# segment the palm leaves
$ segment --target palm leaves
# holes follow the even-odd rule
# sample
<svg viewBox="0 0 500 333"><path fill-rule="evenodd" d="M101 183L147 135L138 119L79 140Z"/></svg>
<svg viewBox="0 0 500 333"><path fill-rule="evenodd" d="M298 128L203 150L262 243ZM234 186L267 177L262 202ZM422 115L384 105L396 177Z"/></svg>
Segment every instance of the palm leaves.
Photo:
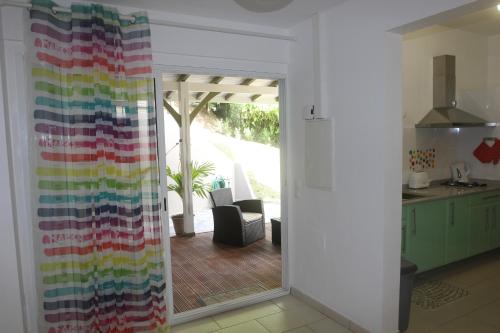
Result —
<svg viewBox="0 0 500 333"><path fill-rule="evenodd" d="M190 163L192 176L192 189L194 194L202 198L208 198L208 193L211 187L210 185L205 183L205 179L214 172L215 168L214 164L210 162L206 162L199 164L195 161ZM173 184L168 184L168 190L175 191L183 200L183 176L182 172L173 172L171 168L167 165L166 172L167 176L173 180Z"/></svg>

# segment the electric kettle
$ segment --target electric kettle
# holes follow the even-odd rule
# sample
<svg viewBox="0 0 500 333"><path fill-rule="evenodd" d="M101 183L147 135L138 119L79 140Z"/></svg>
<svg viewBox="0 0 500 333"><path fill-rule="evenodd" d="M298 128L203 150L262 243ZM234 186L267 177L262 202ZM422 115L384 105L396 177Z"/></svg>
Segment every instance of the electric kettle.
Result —
<svg viewBox="0 0 500 333"><path fill-rule="evenodd" d="M470 174L470 170L464 162L458 162L451 165L451 172L453 181L458 182L468 183L469 181L468 175Z"/></svg>

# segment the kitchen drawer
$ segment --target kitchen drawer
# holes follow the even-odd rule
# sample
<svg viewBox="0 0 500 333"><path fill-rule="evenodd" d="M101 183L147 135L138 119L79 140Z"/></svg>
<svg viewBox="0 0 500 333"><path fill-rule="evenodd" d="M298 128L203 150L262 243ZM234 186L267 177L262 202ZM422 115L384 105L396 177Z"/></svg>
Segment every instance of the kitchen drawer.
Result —
<svg viewBox="0 0 500 333"><path fill-rule="evenodd" d="M470 203L473 206L489 204L493 204L497 202L500 202L500 191L490 191L488 192L479 194L475 194L471 196Z"/></svg>

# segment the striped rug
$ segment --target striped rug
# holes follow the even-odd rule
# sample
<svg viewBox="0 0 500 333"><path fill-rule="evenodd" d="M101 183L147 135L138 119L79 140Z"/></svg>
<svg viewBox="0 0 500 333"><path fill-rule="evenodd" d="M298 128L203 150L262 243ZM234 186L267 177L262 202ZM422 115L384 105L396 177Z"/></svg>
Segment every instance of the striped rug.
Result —
<svg viewBox="0 0 500 333"><path fill-rule="evenodd" d="M229 300L233 297L247 296L249 290L262 291L269 290L281 287L281 248L272 244L270 224L266 224L266 238L243 248L225 245L212 242L213 232L201 233L192 238L171 237L173 286L174 292L174 312L178 313L198 308L212 303L217 298Z"/></svg>
<svg viewBox="0 0 500 333"><path fill-rule="evenodd" d="M412 296L412 302L424 310L434 310L440 308L440 307L457 301L471 294L468 290L462 288L440 280L430 280L418 283L413 289Z"/></svg>

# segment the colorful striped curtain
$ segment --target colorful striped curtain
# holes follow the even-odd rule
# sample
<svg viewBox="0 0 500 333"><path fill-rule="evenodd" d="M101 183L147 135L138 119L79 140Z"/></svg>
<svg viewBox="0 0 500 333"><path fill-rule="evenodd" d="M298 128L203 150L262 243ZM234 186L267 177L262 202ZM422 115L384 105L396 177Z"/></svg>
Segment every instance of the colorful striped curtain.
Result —
<svg viewBox="0 0 500 333"><path fill-rule="evenodd" d="M166 332L165 271L159 213L156 132L149 23L146 13L136 13L134 21L122 20L115 9L95 4L73 4L70 13L55 13L50 9L57 4L44 0L34 0L31 12L33 107L34 196L36 200L34 239L40 307L39 326L41 332L55 333L76 332L101 333Z"/></svg>

